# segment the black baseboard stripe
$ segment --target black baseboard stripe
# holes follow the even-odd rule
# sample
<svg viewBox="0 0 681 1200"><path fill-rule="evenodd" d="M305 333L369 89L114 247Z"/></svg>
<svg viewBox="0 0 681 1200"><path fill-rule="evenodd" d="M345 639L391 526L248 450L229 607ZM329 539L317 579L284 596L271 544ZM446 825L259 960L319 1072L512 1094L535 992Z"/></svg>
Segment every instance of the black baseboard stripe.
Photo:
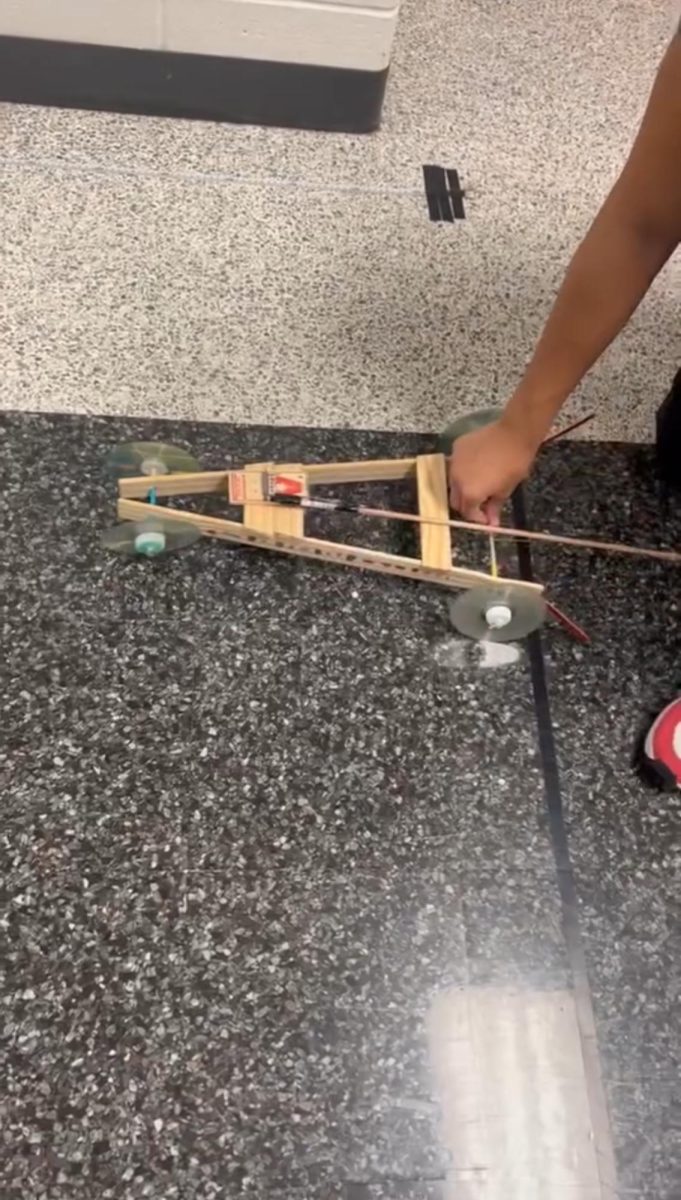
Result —
<svg viewBox="0 0 681 1200"><path fill-rule="evenodd" d="M544 786L544 793L548 825L557 872L566 950L573 983L575 1006L580 1035L584 1070L591 1120L600 1176L602 1200L617 1195L616 1167L611 1122L602 1072L592 996L579 917L578 895L564 816L560 774L542 640L540 632L534 632L527 640L532 689ZM517 542L517 553L520 577L534 583L531 543ZM520 529L529 529L524 492L521 487L514 493L512 502L514 523Z"/></svg>
<svg viewBox="0 0 681 1200"><path fill-rule="evenodd" d="M355 133L373 132L379 125L388 71L370 72L318 66L271 62L0 36L0 100L8 102L307 129Z"/></svg>

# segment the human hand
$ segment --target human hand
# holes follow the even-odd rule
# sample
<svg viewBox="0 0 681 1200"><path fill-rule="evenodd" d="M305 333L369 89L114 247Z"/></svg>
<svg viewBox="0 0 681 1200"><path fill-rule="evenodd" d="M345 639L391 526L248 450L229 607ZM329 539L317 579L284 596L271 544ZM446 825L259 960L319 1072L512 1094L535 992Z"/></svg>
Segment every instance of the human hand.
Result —
<svg viewBox="0 0 681 1200"><path fill-rule="evenodd" d="M494 526L499 524L503 505L518 484L528 476L540 445L534 442L502 419L461 437L454 444L449 463L450 496L452 507L467 520Z"/></svg>

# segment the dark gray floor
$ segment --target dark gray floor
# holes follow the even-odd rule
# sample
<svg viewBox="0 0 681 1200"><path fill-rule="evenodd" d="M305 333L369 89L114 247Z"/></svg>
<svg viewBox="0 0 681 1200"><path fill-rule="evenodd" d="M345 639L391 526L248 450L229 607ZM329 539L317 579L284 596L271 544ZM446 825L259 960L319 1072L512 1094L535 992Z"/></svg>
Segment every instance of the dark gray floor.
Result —
<svg viewBox="0 0 681 1200"><path fill-rule="evenodd" d="M425 1030L432 999L447 989L513 985L548 991L570 987L527 664L484 670L476 646L459 644L447 626L446 597L435 589L208 543L158 563L124 563L99 551L98 532L114 519L113 486L102 476L101 461L110 444L134 436L161 436L188 444L209 468L249 461L394 456L428 448L424 437L23 416L1 418L0 461L3 501L1 617L5 716L0 758L3 821L0 839L5 980L2 1195L30 1200L102 1197L197 1200L238 1195L294 1200L435 1200L454 1166L444 1146ZM633 738L649 709L671 698L679 678L678 571L653 565L552 553L534 554L536 571L595 638L591 650L577 647L552 625L543 637L604 1071L613 1114L623 1198L673 1200L681 1191L679 948L679 802L647 791L628 767ZM531 490L531 516L536 525L653 540L663 535L652 490L631 449L561 445L548 455ZM404 550L405 530L361 525L363 541ZM360 534L337 515L333 531Z"/></svg>
<svg viewBox="0 0 681 1200"><path fill-rule="evenodd" d="M678 570L639 560L582 555L555 555L543 550L533 556L538 575L556 579L555 593L576 615L583 614L594 640L590 651L576 651L562 639L546 639L556 731L561 760L570 842L581 902L581 917L619 1155L621 1186L639 1194L670 1199L681 1194L681 792L662 798L645 791L629 767L633 732L681 690L681 590ZM681 500L673 501L665 523L647 452L633 447L564 447L543 462L540 486L532 489L531 516L537 527L560 527L646 546L660 541L681 546Z"/></svg>

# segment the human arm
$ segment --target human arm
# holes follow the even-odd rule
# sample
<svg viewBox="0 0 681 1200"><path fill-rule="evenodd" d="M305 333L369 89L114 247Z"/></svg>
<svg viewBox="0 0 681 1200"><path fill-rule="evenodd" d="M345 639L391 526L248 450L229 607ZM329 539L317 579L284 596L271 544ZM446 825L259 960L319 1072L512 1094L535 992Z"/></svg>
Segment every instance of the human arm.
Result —
<svg viewBox="0 0 681 1200"><path fill-rule="evenodd" d="M677 34L668 48L658 72L638 135L622 172L572 260L543 331L523 377L498 422L458 440L450 461L451 504L469 520L498 522L502 505L516 485L528 474L540 446L560 408L589 369L626 324L659 272L681 240L681 37Z"/></svg>

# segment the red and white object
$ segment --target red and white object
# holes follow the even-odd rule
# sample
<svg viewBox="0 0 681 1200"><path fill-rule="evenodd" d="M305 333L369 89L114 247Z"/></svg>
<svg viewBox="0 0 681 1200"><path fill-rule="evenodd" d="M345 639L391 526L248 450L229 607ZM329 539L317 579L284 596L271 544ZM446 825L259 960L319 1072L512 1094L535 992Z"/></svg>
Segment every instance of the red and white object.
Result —
<svg viewBox="0 0 681 1200"><path fill-rule="evenodd" d="M280 496L289 497L306 497L308 493L305 473L267 474L267 492L269 498Z"/></svg>
<svg viewBox="0 0 681 1200"><path fill-rule="evenodd" d="M645 740L644 753L648 765L665 788L681 787L681 696L669 704L660 714L653 724Z"/></svg>
<svg viewBox="0 0 681 1200"><path fill-rule="evenodd" d="M307 478L304 472L282 472L274 473L258 470L233 470L228 473L228 486L230 503L236 505L273 500L280 497L304 499L308 496Z"/></svg>

